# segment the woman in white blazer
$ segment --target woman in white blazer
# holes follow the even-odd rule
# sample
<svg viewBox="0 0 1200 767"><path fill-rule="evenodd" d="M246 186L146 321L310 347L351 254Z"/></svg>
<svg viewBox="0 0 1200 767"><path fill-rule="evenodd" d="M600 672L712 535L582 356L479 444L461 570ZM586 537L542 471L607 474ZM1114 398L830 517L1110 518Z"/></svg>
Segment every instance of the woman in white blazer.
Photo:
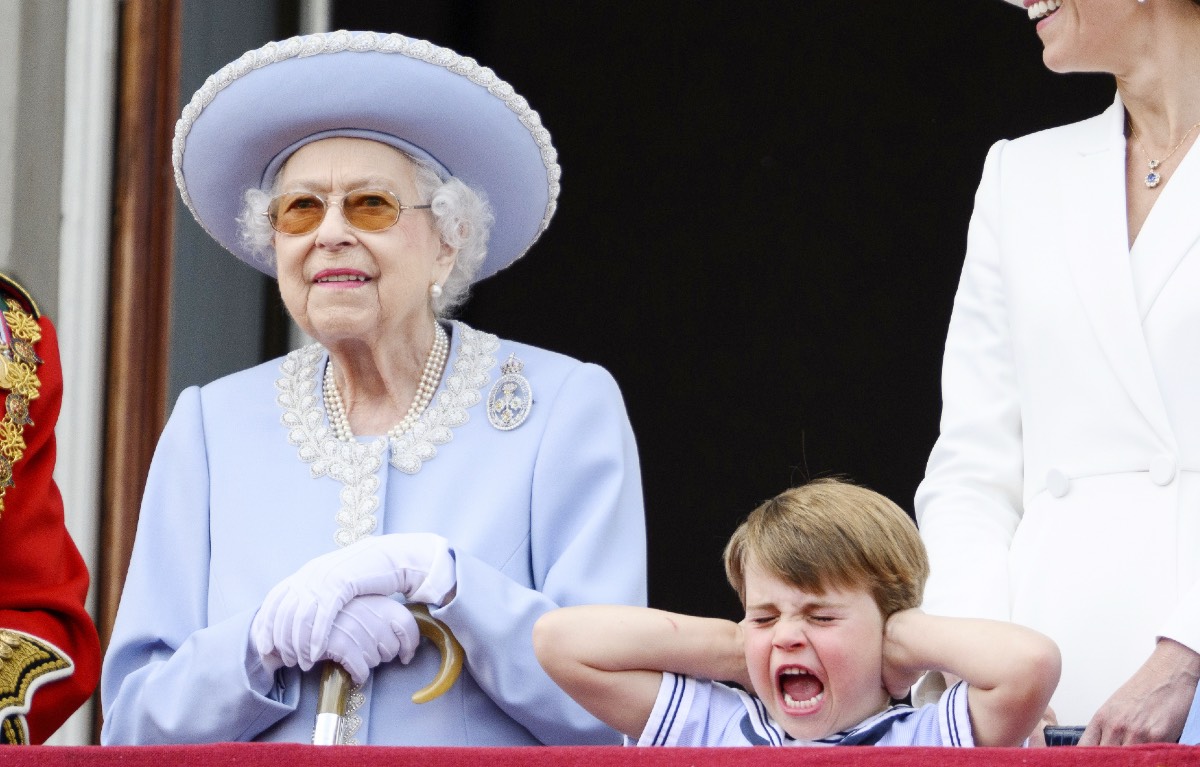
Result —
<svg viewBox="0 0 1200 767"><path fill-rule="evenodd" d="M941 432L916 498L916 514L933 566L924 606L928 612L1012 620L1046 632L1061 645L1064 672L1052 706L1062 724L1089 724L1080 743L1108 744L1179 740L1200 676L1200 150L1194 147L1200 130L1200 0L1008 0L1026 8L1044 45L1044 61L1053 72L1102 71L1116 76L1117 99L1103 114L1082 122L995 144L987 158L969 231L967 254L945 346Z"/></svg>

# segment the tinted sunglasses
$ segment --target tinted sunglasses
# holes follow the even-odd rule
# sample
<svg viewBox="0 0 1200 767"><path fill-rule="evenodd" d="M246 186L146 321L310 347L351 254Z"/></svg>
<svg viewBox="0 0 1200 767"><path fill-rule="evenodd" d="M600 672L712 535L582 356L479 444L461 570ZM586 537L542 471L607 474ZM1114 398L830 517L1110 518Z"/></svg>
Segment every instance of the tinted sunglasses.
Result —
<svg viewBox="0 0 1200 767"><path fill-rule="evenodd" d="M346 193L337 204L313 192L291 192L278 195L271 199L265 214L274 230L283 234L300 235L311 233L320 226L330 205L340 207L347 224L354 229L365 232L380 232L396 224L402 210L430 209L431 205L405 205L390 191L375 189L357 189Z"/></svg>

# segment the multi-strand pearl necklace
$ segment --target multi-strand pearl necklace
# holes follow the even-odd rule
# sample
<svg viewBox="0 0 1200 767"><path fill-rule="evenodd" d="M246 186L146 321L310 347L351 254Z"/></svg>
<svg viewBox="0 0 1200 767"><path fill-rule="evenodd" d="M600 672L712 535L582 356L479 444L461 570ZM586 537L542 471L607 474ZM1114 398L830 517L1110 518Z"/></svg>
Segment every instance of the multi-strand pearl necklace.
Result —
<svg viewBox="0 0 1200 767"><path fill-rule="evenodd" d="M388 440L399 438L413 426L429 404L439 384L449 350L449 338L440 323L435 322L435 337L412 402L404 418L387 432ZM348 442L354 439L345 407L333 376L333 362L330 358L325 370L323 382L323 396L330 423L335 436L339 441Z"/></svg>

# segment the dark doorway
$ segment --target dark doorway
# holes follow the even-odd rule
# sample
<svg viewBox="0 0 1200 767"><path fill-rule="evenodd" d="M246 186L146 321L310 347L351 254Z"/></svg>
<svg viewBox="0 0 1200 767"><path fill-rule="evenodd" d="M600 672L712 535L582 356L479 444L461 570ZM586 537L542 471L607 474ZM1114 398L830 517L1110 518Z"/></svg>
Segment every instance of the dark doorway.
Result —
<svg viewBox="0 0 1200 767"><path fill-rule="evenodd" d="M337 0L333 28L395 31L450 47L491 67L539 110L558 147L563 177L559 211L548 231L523 261L479 285L463 319L477 327L605 365L620 381L640 444L650 538L651 603L669 609L734 617L738 607L719 564L723 544L737 522L761 500L809 477L840 473L881 491L908 509L937 431L941 348L959 271L975 187L991 142L1096 114L1112 101L1113 86L1105 77L1057 77L1042 69L1036 33L1020 11L998 0L969 0L937 5L902 3L541 3L479 0L420 4Z"/></svg>

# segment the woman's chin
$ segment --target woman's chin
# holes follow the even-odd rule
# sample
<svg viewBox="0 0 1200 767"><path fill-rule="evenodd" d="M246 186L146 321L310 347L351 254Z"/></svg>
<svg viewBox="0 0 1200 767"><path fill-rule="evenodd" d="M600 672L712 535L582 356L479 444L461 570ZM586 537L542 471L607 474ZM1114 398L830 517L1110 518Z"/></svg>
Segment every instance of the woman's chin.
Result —
<svg viewBox="0 0 1200 767"><path fill-rule="evenodd" d="M378 323L365 318L340 315L335 317L317 318L309 317L307 322L297 324L311 337L328 349L346 343L367 342L373 337L379 335Z"/></svg>
<svg viewBox="0 0 1200 767"><path fill-rule="evenodd" d="M1052 48L1045 48L1043 51L1043 64L1048 71L1057 74L1067 74L1075 71L1068 63L1062 60L1063 57L1057 56Z"/></svg>

